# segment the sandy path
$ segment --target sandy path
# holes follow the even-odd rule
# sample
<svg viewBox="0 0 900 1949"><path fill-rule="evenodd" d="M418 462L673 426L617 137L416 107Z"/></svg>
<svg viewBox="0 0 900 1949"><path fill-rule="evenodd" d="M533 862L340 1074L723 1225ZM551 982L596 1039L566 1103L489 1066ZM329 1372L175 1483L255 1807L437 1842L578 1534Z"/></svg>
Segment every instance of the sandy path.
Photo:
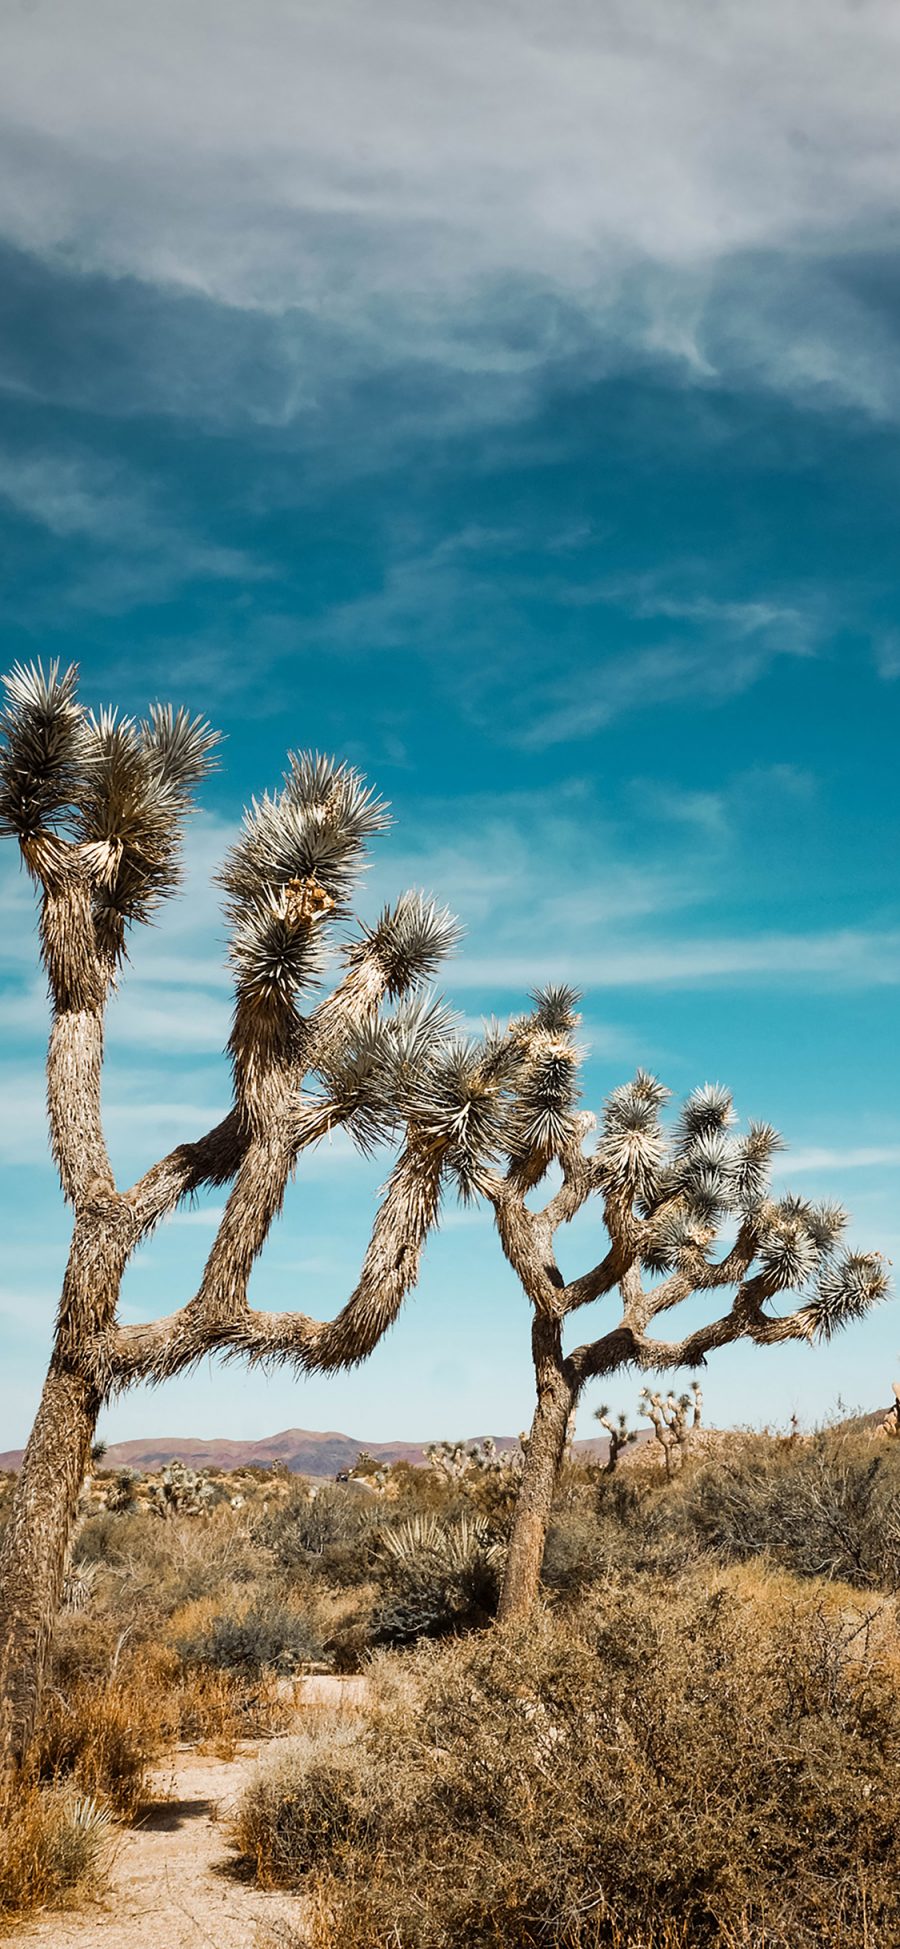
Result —
<svg viewBox="0 0 900 1949"><path fill-rule="evenodd" d="M6 1939L27 1949L158 1949L254 1949L255 1943L296 1945L301 1910L296 1896L264 1893L229 1873L234 1860L222 1828L254 1767L261 1747L245 1744L234 1759L225 1761L184 1749L150 1775L150 1796L142 1820L116 1843L103 1899L71 1913L45 1911Z"/></svg>

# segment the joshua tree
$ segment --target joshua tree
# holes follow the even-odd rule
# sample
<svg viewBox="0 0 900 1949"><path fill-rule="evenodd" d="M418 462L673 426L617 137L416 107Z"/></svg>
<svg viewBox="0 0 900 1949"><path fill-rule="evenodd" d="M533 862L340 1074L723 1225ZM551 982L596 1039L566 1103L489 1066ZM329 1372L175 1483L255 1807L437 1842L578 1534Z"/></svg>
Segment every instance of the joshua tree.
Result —
<svg viewBox="0 0 900 1949"><path fill-rule="evenodd" d="M883 1418L880 1425L882 1433L893 1439L900 1437L900 1383L895 1382L891 1384L894 1397L893 1404Z"/></svg>
<svg viewBox="0 0 900 1949"><path fill-rule="evenodd" d="M553 987L534 996L532 1012L474 1042L454 1044L438 1056L410 1111L463 1197L482 1195L493 1207L502 1248L531 1305L537 1403L525 1455L500 1604L501 1619L527 1612L537 1593L551 1504L570 1420L586 1382L633 1364L645 1371L700 1368L714 1349L744 1338L758 1345L827 1339L884 1295L888 1284L880 1255L838 1250L848 1217L837 1205L771 1194L770 1165L781 1139L768 1123L751 1123L744 1135L733 1134L732 1097L717 1085L697 1089L667 1132L660 1117L668 1092L643 1070L606 1100L596 1146L588 1147L595 1119L579 1109L579 1068L574 991ZM597 1262L573 1279L564 1279L555 1254L556 1233L596 1200L607 1241ZM691 1295L717 1295L731 1293L727 1307L677 1340L658 1339L651 1324ZM565 1350L562 1336L568 1318L590 1304L618 1296L618 1316L599 1336ZM559 1182L539 1208L533 1196L554 1166ZM780 1297L790 1291L800 1297L793 1311L778 1311Z"/></svg>
<svg viewBox="0 0 900 1949"><path fill-rule="evenodd" d="M615 1472L622 1450L638 1440L638 1430L628 1429L627 1418L624 1412L620 1413L615 1422L611 1419L610 1410L607 1405L601 1405L595 1412L595 1418L608 1434L609 1448L605 1472L609 1474Z"/></svg>
<svg viewBox="0 0 900 1949"><path fill-rule="evenodd" d="M700 1426L702 1411L702 1393L699 1382L695 1380L691 1384L691 1392L676 1396L672 1390L666 1396L646 1386L641 1390L640 1411L651 1421L656 1439L663 1450L666 1474L668 1480L681 1468L691 1431ZM690 1422L687 1418L693 1409Z"/></svg>
<svg viewBox="0 0 900 1949"><path fill-rule="evenodd" d="M393 1077L407 1091L445 1021L439 1006L415 993L455 939L453 918L420 895L407 892L371 926L357 926L344 940L336 986L314 999L334 925L350 917L349 900L370 839L387 825L386 809L352 769L317 756L291 755L282 789L253 802L222 871L236 1001L230 1042L234 1102L209 1133L181 1144L125 1190L115 1184L105 1144L100 1099L105 1003L124 963L128 936L178 885L182 826L218 741L204 722L156 705L141 723L106 710L96 717L78 703L75 669L14 668L0 725L0 830L16 838L39 897L40 945L52 1003L46 1085L52 1150L75 1221L49 1369L13 1502L0 1562L0 1771L7 1778L25 1756L34 1723L72 1527L102 1404L135 1381L172 1376L212 1351L324 1369L362 1360L382 1335L415 1279L423 1240L438 1211L439 1165L411 1136L395 1162L354 1294L332 1322L249 1308L248 1281L302 1150L342 1124L365 1148L400 1130ZM186 1197L206 1185L232 1187L198 1290L177 1313L141 1326L120 1324L117 1303L124 1269L136 1247Z"/></svg>

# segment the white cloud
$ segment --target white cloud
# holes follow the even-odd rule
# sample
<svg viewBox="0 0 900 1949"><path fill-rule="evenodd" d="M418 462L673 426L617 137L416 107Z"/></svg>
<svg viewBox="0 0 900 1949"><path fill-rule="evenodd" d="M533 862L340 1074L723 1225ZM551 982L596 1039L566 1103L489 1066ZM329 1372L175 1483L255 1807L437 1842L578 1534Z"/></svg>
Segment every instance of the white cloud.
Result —
<svg viewBox="0 0 900 1949"><path fill-rule="evenodd" d="M760 934L744 937L648 938L607 949L548 941L544 958L543 979L566 979L586 989L649 987L700 987L711 984L765 985L772 981L804 980L849 988L900 985L900 931L867 932L848 929L818 934ZM458 989L520 990L532 987L537 973L533 946L527 954L463 955L454 971L453 984Z"/></svg>
<svg viewBox="0 0 900 1949"><path fill-rule="evenodd" d="M800 0L789 8L770 0L631 0L586 7L580 0L438 7L437 1L295 0L162 0L139 10L108 0L47 0L6 11L1 101L0 229L16 243L84 269L136 275L162 286L207 293L224 305L305 312L316 326L353 337L359 359L421 347L423 325L434 359L514 379L536 355L510 321L505 295L524 281L545 301L561 292L604 333L680 359L702 380L736 355L747 369L776 365L782 384L853 397L880 411L890 363L875 377L848 298L834 337L820 315L780 317L779 279L753 278L753 303L730 318L722 343L711 344L705 319L719 272L742 253L782 253L793 261L847 237L856 245L893 217L900 183L900 27L890 0ZM316 408L317 372L297 349L293 403ZM540 357L567 330L550 303L540 336Z"/></svg>

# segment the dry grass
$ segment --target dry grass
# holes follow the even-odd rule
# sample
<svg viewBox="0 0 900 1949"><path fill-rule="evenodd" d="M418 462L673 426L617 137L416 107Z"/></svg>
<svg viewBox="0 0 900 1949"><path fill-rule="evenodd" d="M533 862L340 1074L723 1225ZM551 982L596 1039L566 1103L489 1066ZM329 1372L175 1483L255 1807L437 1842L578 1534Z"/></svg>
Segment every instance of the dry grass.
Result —
<svg viewBox="0 0 900 1949"><path fill-rule="evenodd" d="M169 1694L160 1681L159 1661L138 1658L100 1684L86 1680L76 1681L66 1694L56 1688L47 1696L36 1743L36 1762L41 1779L70 1780L82 1794L100 1797L121 1817L131 1818L145 1796L147 1767L172 1740L175 1730Z"/></svg>
<svg viewBox="0 0 900 1949"><path fill-rule="evenodd" d="M385 1547L385 1535L455 1534L473 1506L457 1485L402 1468L383 1503L365 1504L336 1485L311 1504L302 1485L242 1484L243 1508L225 1494L208 1514L161 1519L143 1508L95 1514L82 1527L73 1558L79 1606L60 1616L34 1779L11 1812L0 1855L0 1913L75 1892L100 1859L71 1809L91 1806L127 1820L144 1795L147 1766L180 1739L230 1757L240 1741L286 1730L293 1712L285 1675L309 1662L373 1671L373 1708L361 1719L319 1720L245 1802L239 1843L262 1880L303 1882L316 1949L533 1949L707 1949L820 1949L890 1949L888 1834L900 1811L888 1756L899 1730L900 1447L847 1427L797 1445L754 1436L727 1438L668 1485L651 1471L565 1470L548 1548L544 1615L524 1635L471 1630L491 1609L487 1584L464 1604L439 1550ZM380 1637L447 1632L450 1641L372 1654ZM502 1542L508 1510L477 1507L489 1549Z"/></svg>
<svg viewBox="0 0 900 1949"><path fill-rule="evenodd" d="M34 1783L16 1795L13 1805L0 1809L0 1931L5 1933L22 1913L40 1904L70 1902L100 1884L116 1831L103 1805L71 1787L40 1788Z"/></svg>

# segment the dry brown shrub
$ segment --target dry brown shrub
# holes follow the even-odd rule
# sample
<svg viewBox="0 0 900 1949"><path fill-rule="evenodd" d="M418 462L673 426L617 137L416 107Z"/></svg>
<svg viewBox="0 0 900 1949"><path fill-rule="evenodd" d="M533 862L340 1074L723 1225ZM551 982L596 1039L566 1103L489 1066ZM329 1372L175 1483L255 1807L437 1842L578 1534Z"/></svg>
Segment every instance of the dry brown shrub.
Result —
<svg viewBox="0 0 900 1949"><path fill-rule="evenodd" d="M99 1804L70 1787L41 1788L33 1783L20 1789L5 1806L0 1806L0 1932L4 1932L27 1910L52 1901L56 1906L73 1899L100 1881L114 1833L109 1816Z"/></svg>
<svg viewBox="0 0 900 1949"><path fill-rule="evenodd" d="M69 1779L83 1794L101 1795L120 1816L132 1817L144 1796L147 1767L172 1740L174 1727L170 1701L159 1681L159 1661L136 1658L101 1684L81 1679L64 1692L57 1689L48 1694L37 1737L35 1758L40 1777L52 1780Z"/></svg>
<svg viewBox="0 0 900 1949"><path fill-rule="evenodd" d="M900 1803L895 1761L900 1712L894 1674L859 1641L859 1623L807 1600L792 1607L781 1590L769 1611L762 1571L751 1593L726 1572L609 1585L566 1617L539 1616L526 1630L500 1631L375 1662L375 1706L356 1731L350 1721L320 1725L280 1753L244 1796L236 1840L263 1880L303 1885L314 1949L538 1949L550 1943L562 1949L822 1949L887 1949L896 1943L896 1840Z"/></svg>

